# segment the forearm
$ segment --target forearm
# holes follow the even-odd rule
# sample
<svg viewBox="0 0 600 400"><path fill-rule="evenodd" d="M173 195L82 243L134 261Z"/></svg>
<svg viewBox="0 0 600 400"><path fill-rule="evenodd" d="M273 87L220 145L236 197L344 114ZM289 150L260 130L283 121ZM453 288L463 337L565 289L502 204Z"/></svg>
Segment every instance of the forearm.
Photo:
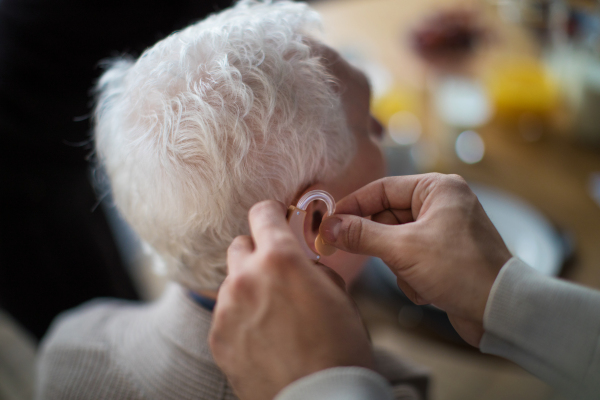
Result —
<svg viewBox="0 0 600 400"><path fill-rule="evenodd" d="M589 398L594 393L600 393L600 346L600 293L565 281L541 275L518 259L512 258L502 269L491 291L484 317L484 327L486 332L481 340L480 348L482 352L498 355L513 361L550 384L568 393L575 398Z"/></svg>

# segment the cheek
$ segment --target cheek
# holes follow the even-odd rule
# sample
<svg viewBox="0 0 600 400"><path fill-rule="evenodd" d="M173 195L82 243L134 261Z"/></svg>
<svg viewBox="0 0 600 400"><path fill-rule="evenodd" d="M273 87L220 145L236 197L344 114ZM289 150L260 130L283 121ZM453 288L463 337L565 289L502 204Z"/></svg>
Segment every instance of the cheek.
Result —
<svg viewBox="0 0 600 400"><path fill-rule="evenodd" d="M360 178L356 180L358 184L355 190L369 183L385 176L386 172L386 165L382 150L379 145L369 138L366 138L357 144L359 147L354 166L355 175Z"/></svg>
<svg viewBox="0 0 600 400"><path fill-rule="evenodd" d="M338 250L334 255L327 257L323 257L321 261L322 263L335 271L343 278L346 283L347 287L351 286L362 271L369 256L356 255Z"/></svg>
<svg viewBox="0 0 600 400"><path fill-rule="evenodd" d="M331 181L323 185L323 189L332 194L337 201L366 185L371 182L386 176L386 166L383 154L379 145L374 142L370 139L365 137L359 140L357 144L357 152L352 161L343 173Z"/></svg>
<svg viewBox="0 0 600 400"><path fill-rule="evenodd" d="M373 173L374 175L372 181L382 178L386 176L387 168L387 164L382 149L380 145L375 143L373 139L368 139L371 144L371 156L370 154L371 163L375 166L373 169Z"/></svg>

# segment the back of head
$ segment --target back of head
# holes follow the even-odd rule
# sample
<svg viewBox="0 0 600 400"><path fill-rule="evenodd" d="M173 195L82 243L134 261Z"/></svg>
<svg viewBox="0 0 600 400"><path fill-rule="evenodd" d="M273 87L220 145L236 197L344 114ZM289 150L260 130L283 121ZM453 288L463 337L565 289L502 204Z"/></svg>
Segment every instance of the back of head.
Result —
<svg viewBox="0 0 600 400"><path fill-rule="evenodd" d="M338 92L314 41L305 33L318 23L318 16L304 4L286 1L276 2L241 1L233 7L173 34L146 51L136 60L125 58L114 60L99 81L95 125L95 140L98 160L108 172L116 205L125 218L137 232L166 262L173 277L193 289L215 289L226 275L226 249L235 236L248 233L247 213L252 204L265 199L274 199L289 204L297 192L310 184L331 179L342 170L354 151L353 137L347 127Z"/></svg>

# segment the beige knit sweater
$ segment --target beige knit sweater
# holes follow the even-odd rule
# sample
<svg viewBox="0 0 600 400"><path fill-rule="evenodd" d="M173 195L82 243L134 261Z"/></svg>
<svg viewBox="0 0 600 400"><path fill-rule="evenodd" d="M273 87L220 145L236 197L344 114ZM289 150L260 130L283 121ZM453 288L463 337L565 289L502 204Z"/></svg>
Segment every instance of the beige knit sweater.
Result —
<svg viewBox="0 0 600 400"><path fill-rule="evenodd" d="M211 322L211 313L192 301L181 286L172 283L157 302L145 304L106 299L94 300L59 316L42 343L38 361L36 392L37 399L236 399L226 378L214 363L207 340ZM392 385L397 399L420 399L426 390L428 376L424 370L397 359L381 351L376 351L378 370Z"/></svg>

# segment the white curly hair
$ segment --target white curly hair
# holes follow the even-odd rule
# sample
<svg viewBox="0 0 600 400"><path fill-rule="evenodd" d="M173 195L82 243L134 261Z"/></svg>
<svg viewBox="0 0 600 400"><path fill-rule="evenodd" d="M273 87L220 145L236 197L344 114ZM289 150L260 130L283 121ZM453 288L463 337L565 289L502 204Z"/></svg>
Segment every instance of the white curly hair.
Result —
<svg viewBox="0 0 600 400"><path fill-rule="evenodd" d="M347 126L338 87L319 51L320 45L307 33L319 24L319 16L305 4L288 1L242 1L232 7L171 35L148 49L136 60L124 56L112 61L98 83L94 133L97 159L108 174L115 204L123 216L139 235L165 262L172 278L194 290L216 289L226 275L226 249L236 236L249 233L247 214L252 205L264 199L273 199L289 204L301 188L332 179L342 171L355 152L354 138Z"/></svg>

